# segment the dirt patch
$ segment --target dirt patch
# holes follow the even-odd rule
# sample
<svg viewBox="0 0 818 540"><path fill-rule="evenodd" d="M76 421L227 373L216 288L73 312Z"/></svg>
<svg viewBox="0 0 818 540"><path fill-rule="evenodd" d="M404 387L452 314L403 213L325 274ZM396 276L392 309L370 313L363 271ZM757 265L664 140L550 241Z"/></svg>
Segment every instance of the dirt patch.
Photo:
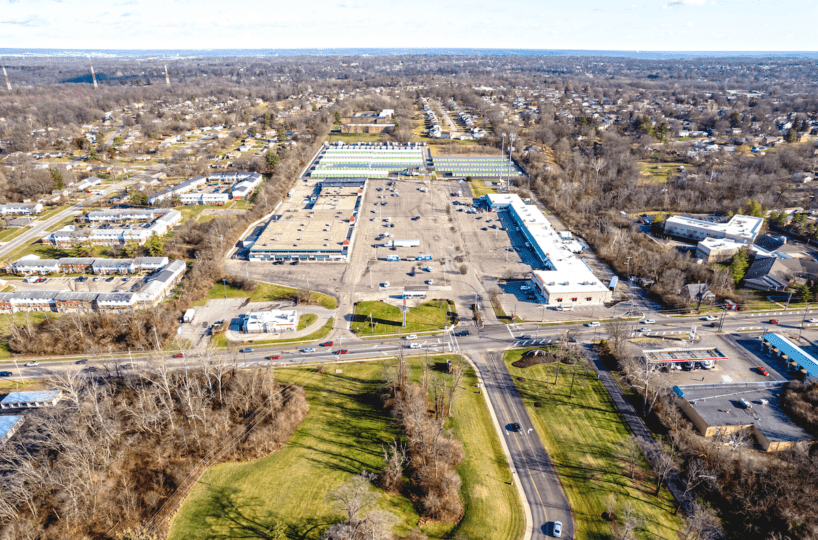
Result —
<svg viewBox="0 0 818 540"><path fill-rule="evenodd" d="M482 485L477 485L473 487L473 495L480 499L485 499L489 497L489 493L486 487Z"/></svg>

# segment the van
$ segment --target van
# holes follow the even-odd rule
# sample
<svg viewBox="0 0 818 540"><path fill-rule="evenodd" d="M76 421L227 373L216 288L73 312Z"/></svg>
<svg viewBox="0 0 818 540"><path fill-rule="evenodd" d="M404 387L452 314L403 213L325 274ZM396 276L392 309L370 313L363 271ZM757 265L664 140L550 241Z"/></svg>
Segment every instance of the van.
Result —
<svg viewBox="0 0 818 540"><path fill-rule="evenodd" d="M418 349L422 346L418 343L412 343L408 345L408 348L413 349Z"/></svg>

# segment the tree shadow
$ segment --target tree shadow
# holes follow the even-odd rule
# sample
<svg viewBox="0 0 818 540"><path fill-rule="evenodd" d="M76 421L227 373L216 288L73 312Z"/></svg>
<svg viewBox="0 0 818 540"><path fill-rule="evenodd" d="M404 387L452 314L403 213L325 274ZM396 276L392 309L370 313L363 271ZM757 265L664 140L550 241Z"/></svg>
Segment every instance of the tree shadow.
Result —
<svg viewBox="0 0 818 540"><path fill-rule="evenodd" d="M204 505L204 521L210 526L204 539L211 540L248 539L273 540L276 527L279 523L284 523L287 537L302 540L318 540L323 529L332 523L306 518L298 524L287 523L279 517L264 510L261 499L241 495L237 489L230 487L211 487L208 497Z"/></svg>

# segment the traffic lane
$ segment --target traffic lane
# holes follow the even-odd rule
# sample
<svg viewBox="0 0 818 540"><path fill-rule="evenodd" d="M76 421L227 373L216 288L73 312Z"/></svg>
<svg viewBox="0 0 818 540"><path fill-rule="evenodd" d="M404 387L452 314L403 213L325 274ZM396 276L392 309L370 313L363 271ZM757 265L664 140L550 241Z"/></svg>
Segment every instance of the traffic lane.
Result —
<svg viewBox="0 0 818 540"><path fill-rule="evenodd" d="M522 428L517 438L521 443L520 455L530 475L530 481L537 500L542 506L542 525L558 520L563 522L566 538L573 538L573 522L570 506L560 484L554 468L535 429L516 386L499 353L488 353L490 364L489 368L502 389L501 398L518 420Z"/></svg>

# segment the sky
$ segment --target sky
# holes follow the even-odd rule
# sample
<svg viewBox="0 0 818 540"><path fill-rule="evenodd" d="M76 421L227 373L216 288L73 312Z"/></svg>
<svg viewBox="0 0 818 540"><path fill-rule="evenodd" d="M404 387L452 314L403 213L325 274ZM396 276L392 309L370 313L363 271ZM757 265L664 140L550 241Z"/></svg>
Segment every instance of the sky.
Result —
<svg viewBox="0 0 818 540"><path fill-rule="evenodd" d="M560 1L548 0L377 0L162 0L0 0L0 48L125 49L254 49L435 47L446 48L487 48L658 51L815 51L818 0L581 0Z"/></svg>

